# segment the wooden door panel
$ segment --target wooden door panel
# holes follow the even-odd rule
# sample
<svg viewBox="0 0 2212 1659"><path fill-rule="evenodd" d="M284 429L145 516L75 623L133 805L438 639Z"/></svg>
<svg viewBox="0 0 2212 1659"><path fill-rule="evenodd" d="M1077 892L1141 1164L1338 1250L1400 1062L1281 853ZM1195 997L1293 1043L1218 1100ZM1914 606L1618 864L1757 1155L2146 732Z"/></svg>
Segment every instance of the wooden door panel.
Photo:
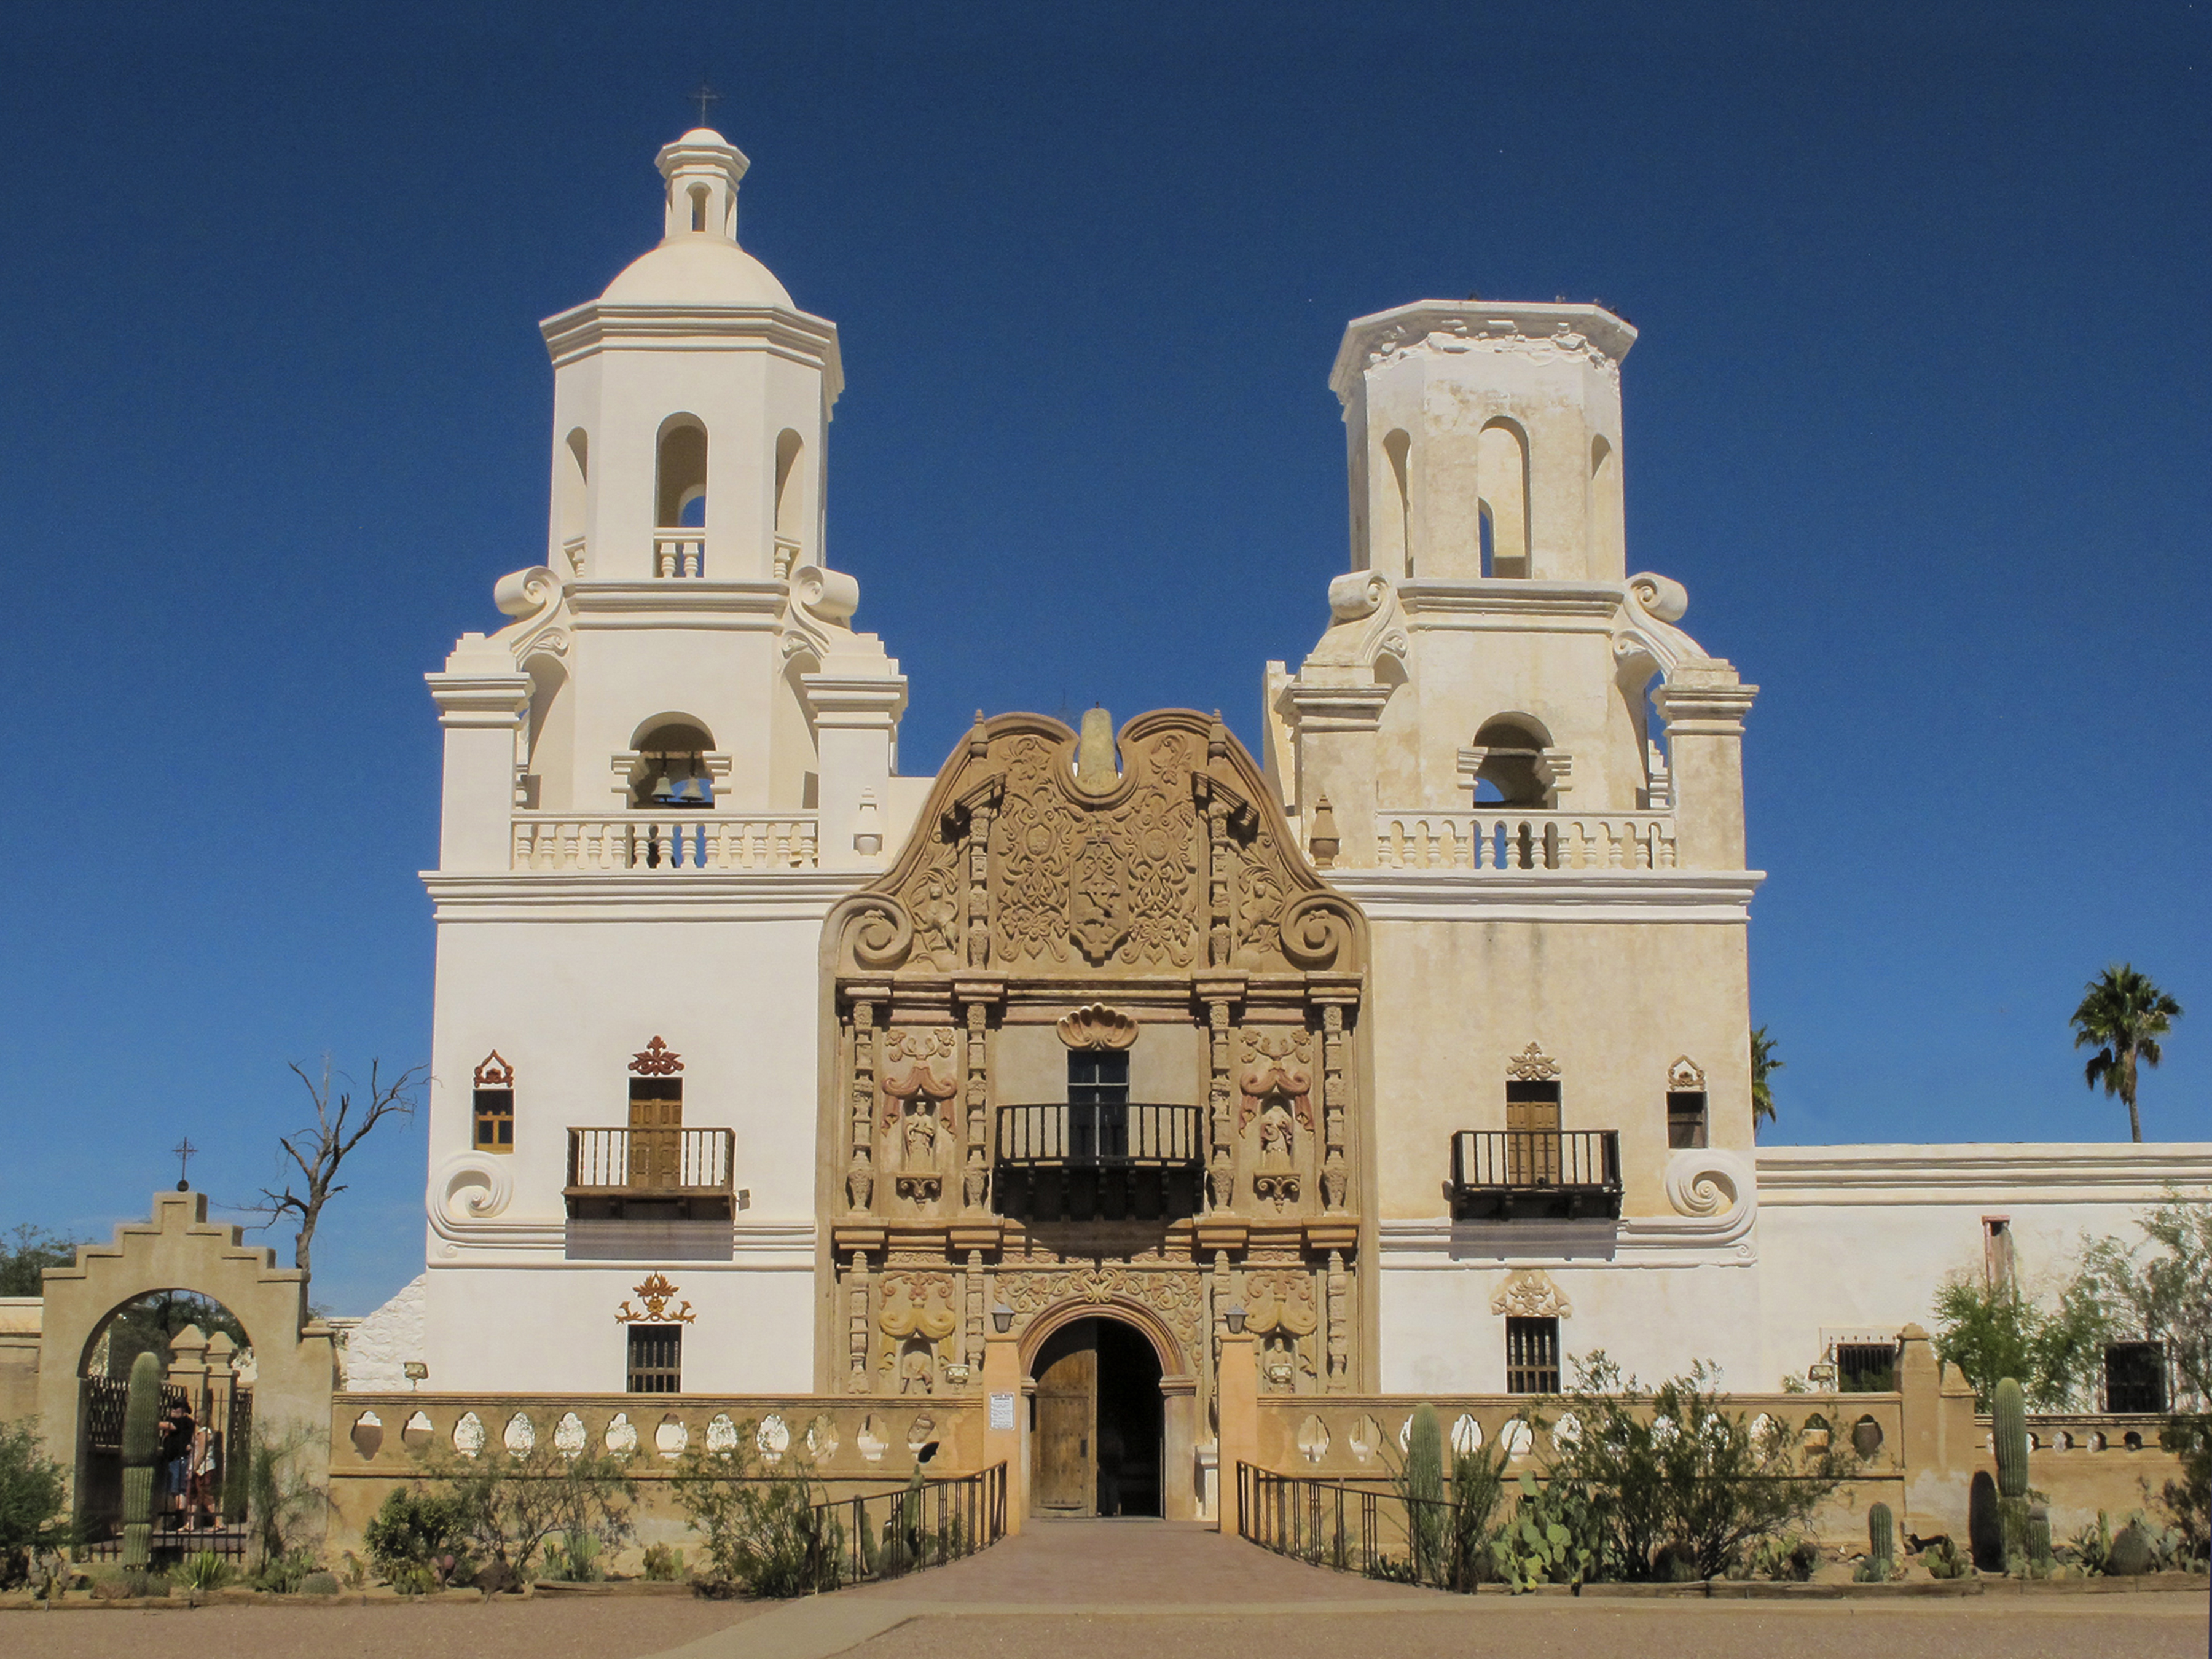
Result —
<svg viewBox="0 0 2212 1659"><path fill-rule="evenodd" d="M1087 1515L1094 1510L1097 1484L1097 1352L1094 1337L1087 1327L1080 1337L1066 1346L1039 1376L1035 1397L1036 1425L1032 1451L1036 1508L1060 1514Z"/></svg>

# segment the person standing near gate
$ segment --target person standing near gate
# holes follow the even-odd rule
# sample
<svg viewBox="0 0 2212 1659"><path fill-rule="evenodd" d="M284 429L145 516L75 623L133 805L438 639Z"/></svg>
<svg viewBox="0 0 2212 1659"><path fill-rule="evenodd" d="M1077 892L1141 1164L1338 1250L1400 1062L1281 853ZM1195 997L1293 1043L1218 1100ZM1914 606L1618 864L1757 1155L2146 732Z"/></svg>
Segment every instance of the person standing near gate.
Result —
<svg viewBox="0 0 2212 1659"><path fill-rule="evenodd" d="M160 1452L162 1472L162 1510L189 1521L188 1503L196 1425L190 1407L181 1400L170 1404L162 1419Z"/></svg>

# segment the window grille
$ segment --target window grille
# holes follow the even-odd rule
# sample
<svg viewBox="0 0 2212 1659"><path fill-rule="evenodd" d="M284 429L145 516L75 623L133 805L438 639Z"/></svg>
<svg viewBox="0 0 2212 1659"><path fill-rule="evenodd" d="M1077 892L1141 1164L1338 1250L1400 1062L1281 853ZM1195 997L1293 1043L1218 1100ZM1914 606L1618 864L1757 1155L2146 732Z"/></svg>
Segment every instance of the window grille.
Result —
<svg viewBox="0 0 2212 1659"><path fill-rule="evenodd" d="M507 1152L514 1149L514 1099L512 1089L477 1088L473 1094L474 1123L474 1147L478 1150Z"/></svg>
<svg viewBox="0 0 2212 1659"><path fill-rule="evenodd" d="M2104 1410L2110 1413L2162 1413L2168 1411L2167 1362L2164 1344L2155 1341L2129 1341L2106 1345L2104 1360Z"/></svg>
<svg viewBox="0 0 2212 1659"><path fill-rule="evenodd" d="M1559 1330L1557 1318L1509 1317L1506 1322L1507 1364L1506 1387L1508 1393L1547 1395L1559 1393L1560 1387Z"/></svg>
<svg viewBox="0 0 2212 1659"><path fill-rule="evenodd" d="M681 1392L681 1326L635 1324L628 1327L628 1392L648 1394L673 1394Z"/></svg>
<svg viewBox="0 0 2212 1659"><path fill-rule="evenodd" d="M1708 1146L1706 1094L1703 1091L1674 1091L1668 1094L1668 1131L1669 1150L1698 1149Z"/></svg>
<svg viewBox="0 0 2212 1659"><path fill-rule="evenodd" d="M1838 1393L1895 1392L1898 1349L1894 1343L1838 1342L1835 1349Z"/></svg>

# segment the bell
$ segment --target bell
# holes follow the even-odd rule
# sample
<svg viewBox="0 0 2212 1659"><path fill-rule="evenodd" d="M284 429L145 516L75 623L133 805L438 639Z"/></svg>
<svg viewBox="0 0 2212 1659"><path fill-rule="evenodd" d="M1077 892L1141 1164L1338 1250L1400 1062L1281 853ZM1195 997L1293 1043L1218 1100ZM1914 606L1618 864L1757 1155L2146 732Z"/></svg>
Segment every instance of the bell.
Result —
<svg viewBox="0 0 2212 1659"><path fill-rule="evenodd" d="M674 804L684 806L703 806L711 804L711 799L703 781L695 773L677 787L673 797Z"/></svg>
<svg viewBox="0 0 2212 1659"><path fill-rule="evenodd" d="M677 792L664 762L662 771L648 793L648 799L655 804L672 805L678 799Z"/></svg>

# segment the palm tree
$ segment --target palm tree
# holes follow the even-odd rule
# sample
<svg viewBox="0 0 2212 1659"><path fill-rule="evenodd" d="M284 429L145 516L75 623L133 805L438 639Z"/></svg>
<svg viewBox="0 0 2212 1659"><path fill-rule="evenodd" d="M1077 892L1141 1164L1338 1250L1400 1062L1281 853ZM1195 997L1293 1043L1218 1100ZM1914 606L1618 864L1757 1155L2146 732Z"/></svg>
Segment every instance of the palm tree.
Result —
<svg viewBox="0 0 2212 1659"><path fill-rule="evenodd" d="M1763 1025L1750 1033L1752 1093L1754 1117L1754 1136L1759 1121L1773 1121L1776 1117L1776 1108L1769 1080L1771 1073L1784 1068L1785 1064L1775 1056L1776 1042Z"/></svg>
<svg viewBox="0 0 2212 1659"><path fill-rule="evenodd" d="M2130 964L2110 966L2085 987L2085 995L2071 1018L2075 1048L2097 1047L2085 1067L2085 1082L2093 1089L2101 1081L2108 1096L2118 1094L2128 1109L2133 1140L2140 1144L2143 1138L2136 1100L2139 1062L2155 1068L2163 1058L2159 1040L2184 1012L2176 1000Z"/></svg>

